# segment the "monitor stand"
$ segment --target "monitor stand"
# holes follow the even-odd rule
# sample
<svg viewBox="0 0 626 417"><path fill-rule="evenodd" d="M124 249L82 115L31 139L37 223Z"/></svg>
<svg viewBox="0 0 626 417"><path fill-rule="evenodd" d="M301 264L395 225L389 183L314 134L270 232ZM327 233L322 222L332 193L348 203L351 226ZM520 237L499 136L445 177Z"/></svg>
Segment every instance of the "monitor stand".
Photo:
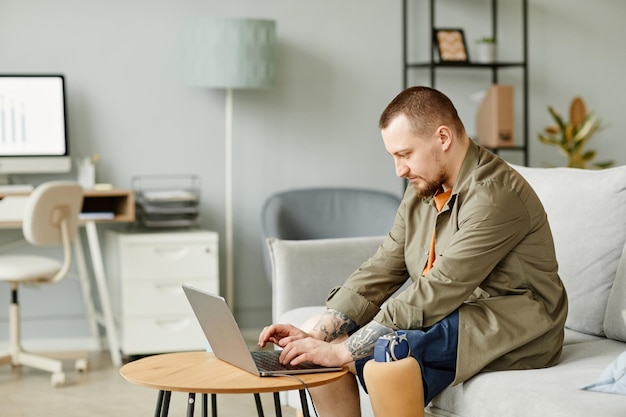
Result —
<svg viewBox="0 0 626 417"><path fill-rule="evenodd" d="M0 194L26 193L28 193L32 191L34 187L30 184L13 184L8 174L0 174Z"/></svg>

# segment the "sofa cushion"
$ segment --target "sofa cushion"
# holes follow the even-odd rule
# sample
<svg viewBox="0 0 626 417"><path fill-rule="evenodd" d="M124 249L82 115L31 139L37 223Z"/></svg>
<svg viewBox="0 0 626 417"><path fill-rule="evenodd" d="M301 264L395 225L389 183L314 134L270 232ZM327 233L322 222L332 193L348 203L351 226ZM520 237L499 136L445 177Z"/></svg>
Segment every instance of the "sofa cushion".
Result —
<svg viewBox="0 0 626 417"><path fill-rule="evenodd" d="M428 414L436 416L469 416L492 417L539 416L560 417L583 416L623 417L626 409L626 396L585 391L579 388L596 380L602 371L626 348L626 344L614 340L602 339L602 340L580 343L564 346L561 363L551 368L527 370L501 371L480 374L461 384L446 389L433 400Z"/></svg>
<svg viewBox="0 0 626 417"><path fill-rule="evenodd" d="M619 263L615 280L609 296L606 311L604 325L604 331L607 337L626 342L626 244L622 253L621 259Z"/></svg>
<svg viewBox="0 0 626 417"><path fill-rule="evenodd" d="M565 328L563 345L567 345L571 344L588 342L593 341L602 340L606 339L604 337L596 336L585 333L579 332L571 329Z"/></svg>
<svg viewBox="0 0 626 417"><path fill-rule="evenodd" d="M569 302L569 310L566 326L572 329L594 335L603 335L606 306L626 239L626 166L600 170L585 170L569 168L533 168L513 166L533 187L544 205L553 234L560 275L568 294Z"/></svg>

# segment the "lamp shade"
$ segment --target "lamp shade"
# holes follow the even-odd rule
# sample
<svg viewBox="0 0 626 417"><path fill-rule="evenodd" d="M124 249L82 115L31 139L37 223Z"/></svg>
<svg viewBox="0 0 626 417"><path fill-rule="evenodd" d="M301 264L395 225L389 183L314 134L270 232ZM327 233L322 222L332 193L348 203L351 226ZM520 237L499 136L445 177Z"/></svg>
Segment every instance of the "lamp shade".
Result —
<svg viewBox="0 0 626 417"><path fill-rule="evenodd" d="M198 87L244 89L267 88L273 85L274 71L275 22L271 20L249 19L200 18L190 21L186 29L184 43L184 64L185 80L188 85Z"/></svg>

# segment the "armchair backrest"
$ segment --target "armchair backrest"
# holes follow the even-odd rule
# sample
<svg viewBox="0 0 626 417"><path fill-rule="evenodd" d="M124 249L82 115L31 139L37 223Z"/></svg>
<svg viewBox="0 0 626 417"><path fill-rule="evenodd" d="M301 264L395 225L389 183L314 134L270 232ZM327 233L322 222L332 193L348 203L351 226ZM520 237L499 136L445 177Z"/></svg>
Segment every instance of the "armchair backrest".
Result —
<svg viewBox="0 0 626 417"><path fill-rule="evenodd" d="M272 310L274 322L283 322L286 318L282 316L291 309L324 305L328 294L333 287L340 285L365 261L375 253L379 246L383 243L385 236L364 237L302 240L284 240L268 237L267 242L271 260L273 280L272 295Z"/></svg>
<svg viewBox="0 0 626 417"><path fill-rule="evenodd" d="M377 236L386 235L390 230L402 197L385 191L355 188L328 187L326 188L307 188L284 191L271 195L262 207L262 225L264 253L266 263L267 277L271 283L271 269L265 241L271 237L286 240L302 240Z"/></svg>
<svg viewBox="0 0 626 417"><path fill-rule="evenodd" d="M309 188L285 191L274 194L267 199L262 210L262 224L265 237L274 237L293 240L349 237L373 236L384 235L389 231L400 203L400 197L384 191L353 188Z"/></svg>

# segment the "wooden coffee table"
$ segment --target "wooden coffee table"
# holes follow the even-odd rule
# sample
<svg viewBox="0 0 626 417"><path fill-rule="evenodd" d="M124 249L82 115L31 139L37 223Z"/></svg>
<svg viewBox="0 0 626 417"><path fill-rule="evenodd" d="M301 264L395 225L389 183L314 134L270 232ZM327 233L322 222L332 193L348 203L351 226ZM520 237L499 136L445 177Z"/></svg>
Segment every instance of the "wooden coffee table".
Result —
<svg viewBox="0 0 626 417"><path fill-rule="evenodd" d="M216 394L254 394L259 417L263 414L259 393L273 393L277 417L281 415L279 391L299 390L304 416L309 417L305 388L318 386L330 383L344 376L348 371L347 367L340 371L323 373L303 374L297 376L300 380L289 377L259 377L218 359L210 352L180 352L146 357L126 364L120 368L120 374L128 381L135 384L159 390L156 408L155 417L168 415L171 391L188 393L187 417L194 416L195 394L203 394L202 415L206 417L208 408L208 394L212 394L212 415L217 417L216 402Z"/></svg>

